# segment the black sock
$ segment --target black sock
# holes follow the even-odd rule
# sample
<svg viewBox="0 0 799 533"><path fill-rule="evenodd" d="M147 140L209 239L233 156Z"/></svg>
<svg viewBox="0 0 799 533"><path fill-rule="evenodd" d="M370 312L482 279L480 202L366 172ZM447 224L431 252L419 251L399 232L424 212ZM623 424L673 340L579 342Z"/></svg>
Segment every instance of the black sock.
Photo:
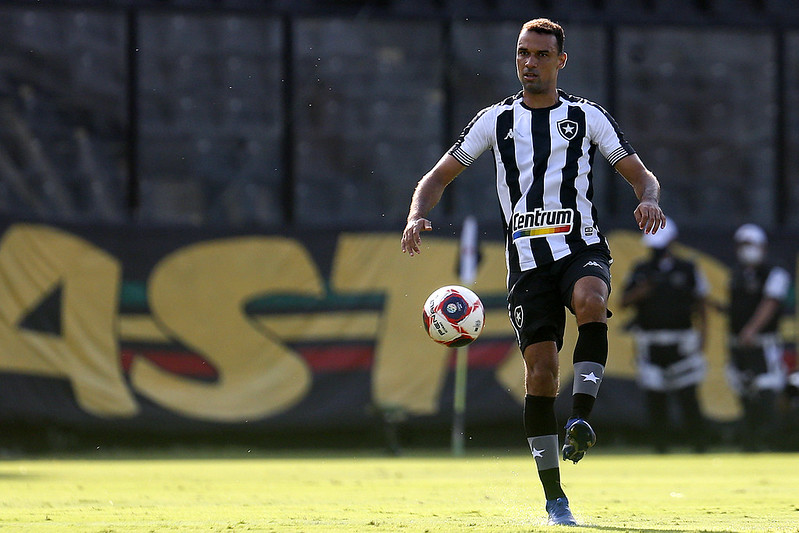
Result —
<svg viewBox="0 0 799 533"><path fill-rule="evenodd" d="M591 413L603 376L608 354L607 324L599 322L589 322L578 327L578 337L573 356L574 370L574 380L572 418L580 418L587 419Z"/></svg>
<svg viewBox="0 0 799 533"><path fill-rule="evenodd" d="M538 396L526 395L524 406L524 426L529 445L535 459L539 475L547 500L554 499L565 496L560 483L558 438L557 431L557 422L554 409L555 398Z"/></svg>

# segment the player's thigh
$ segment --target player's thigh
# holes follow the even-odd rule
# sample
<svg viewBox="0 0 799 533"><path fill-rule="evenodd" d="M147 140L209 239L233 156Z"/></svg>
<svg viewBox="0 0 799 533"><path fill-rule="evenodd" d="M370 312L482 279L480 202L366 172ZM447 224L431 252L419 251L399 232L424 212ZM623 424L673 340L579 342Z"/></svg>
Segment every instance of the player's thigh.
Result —
<svg viewBox="0 0 799 533"><path fill-rule="evenodd" d="M589 247L575 254L564 268L560 276L559 287L563 304L573 312L572 303L572 297L576 283L581 279L589 276L597 278L603 282L609 296L611 289L611 277L610 266L613 260L605 247Z"/></svg>
<svg viewBox="0 0 799 533"><path fill-rule="evenodd" d="M524 353L527 347L535 343L547 341L555 341L558 351L562 346L565 327L565 311L556 286L548 276L538 275L529 273L520 278L514 285L508 296L510 321L515 329L520 350Z"/></svg>

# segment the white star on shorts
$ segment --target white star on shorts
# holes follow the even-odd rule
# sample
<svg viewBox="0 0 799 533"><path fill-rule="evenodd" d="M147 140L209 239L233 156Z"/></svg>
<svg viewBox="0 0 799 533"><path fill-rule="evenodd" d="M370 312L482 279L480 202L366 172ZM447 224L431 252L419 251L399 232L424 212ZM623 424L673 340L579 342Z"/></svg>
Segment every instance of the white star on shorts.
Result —
<svg viewBox="0 0 799 533"><path fill-rule="evenodd" d="M593 371L588 374L581 374L581 377L582 375L584 381L590 381L594 383L598 383L600 379L600 378L595 375Z"/></svg>

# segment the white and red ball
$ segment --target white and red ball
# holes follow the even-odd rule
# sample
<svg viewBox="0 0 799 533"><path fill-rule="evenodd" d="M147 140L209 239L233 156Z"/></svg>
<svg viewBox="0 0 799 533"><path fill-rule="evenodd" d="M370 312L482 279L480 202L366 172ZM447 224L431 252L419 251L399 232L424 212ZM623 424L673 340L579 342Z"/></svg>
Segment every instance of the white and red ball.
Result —
<svg viewBox="0 0 799 533"><path fill-rule="evenodd" d="M440 287L428 297L423 308L423 322L428 335L436 342L451 347L459 347L467 345L476 340L483 330L485 319L484 307L479 297L471 290L465 287L456 285Z"/></svg>

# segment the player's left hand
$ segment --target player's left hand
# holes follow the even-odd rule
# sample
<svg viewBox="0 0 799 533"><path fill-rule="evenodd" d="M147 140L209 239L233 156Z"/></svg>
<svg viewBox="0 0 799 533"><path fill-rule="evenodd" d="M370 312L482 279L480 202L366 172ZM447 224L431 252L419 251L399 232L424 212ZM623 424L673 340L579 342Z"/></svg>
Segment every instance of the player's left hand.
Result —
<svg viewBox="0 0 799 533"><path fill-rule="evenodd" d="M657 202L645 200L639 203L634 212L635 217L639 227L644 233L656 234L659 229L666 227L666 219L665 215Z"/></svg>

